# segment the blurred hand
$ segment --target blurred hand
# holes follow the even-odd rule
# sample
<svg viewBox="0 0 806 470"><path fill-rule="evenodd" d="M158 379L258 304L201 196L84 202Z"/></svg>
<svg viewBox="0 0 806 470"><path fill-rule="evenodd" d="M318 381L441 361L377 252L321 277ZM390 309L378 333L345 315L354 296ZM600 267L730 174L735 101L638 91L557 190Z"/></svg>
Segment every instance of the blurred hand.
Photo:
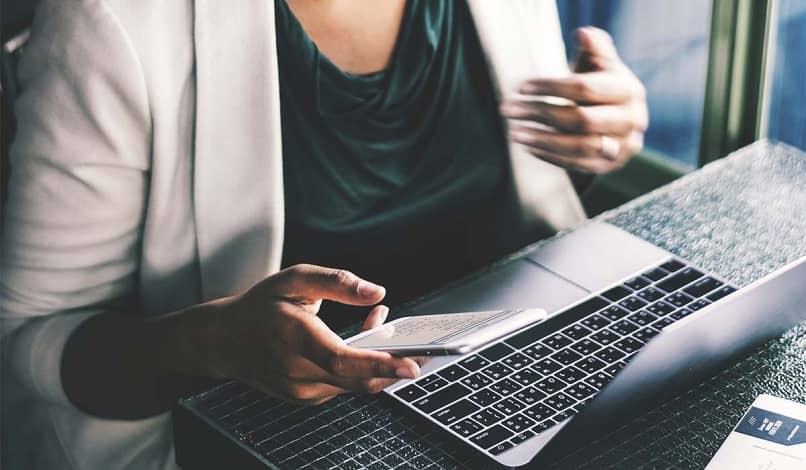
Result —
<svg viewBox="0 0 806 470"><path fill-rule="evenodd" d="M197 330L204 331L202 344L196 346L212 352L204 360L211 376L239 379L272 396L299 404L319 404L347 391L376 393L400 378L415 378L420 372L418 364L410 358L396 358L386 353L350 347L321 321L317 314L323 298L353 305L373 305L382 300L386 291L381 287L363 280L349 272L309 265L296 265L263 280L241 296L219 300L210 313L191 316ZM369 314L363 326L364 331L384 323L389 308L377 305Z"/></svg>
<svg viewBox="0 0 806 470"><path fill-rule="evenodd" d="M637 78L619 58L611 38L605 31L591 27L577 29L578 51L572 74L566 77L527 80L518 91L528 98L501 103L502 116L515 120L509 127L509 138L513 141L522 144L535 156L556 165L583 173L607 173L622 166L643 147L643 136L648 124L648 115L645 89ZM566 98L571 104L552 103L533 99L548 96ZM537 129L528 123L537 123L553 129Z"/></svg>

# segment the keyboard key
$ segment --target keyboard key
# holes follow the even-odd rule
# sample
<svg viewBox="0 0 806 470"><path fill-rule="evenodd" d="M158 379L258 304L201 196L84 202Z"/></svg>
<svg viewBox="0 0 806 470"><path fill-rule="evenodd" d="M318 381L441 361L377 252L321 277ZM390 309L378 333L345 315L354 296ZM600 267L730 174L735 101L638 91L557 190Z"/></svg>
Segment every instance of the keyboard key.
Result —
<svg viewBox="0 0 806 470"><path fill-rule="evenodd" d="M528 368L512 374L509 378L517 382L523 386L528 386L533 384L539 380L543 376L531 369Z"/></svg>
<svg viewBox="0 0 806 470"><path fill-rule="evenodd" d="M675 259L672 259L661 265L659 266L669 272L675 272L685 267L685 264Z"/></svg>
<svg viewBox="0 0 806 470"><path fill-rule="evenodd" d="M543 338L546 334L545 328L541 325L537 325L526 330L516 335L505 340L504 342L514 348L520 349L532 344Z"/></svg>
<svg viewBox="0 0 806 470"><path fill-rule="evenodd" d="M567 384L561 380L557 378L553 377L547 377L547 378L537 383L535 387L546 394L552 394L564 388Z"/></svg>
<svg viewBox="0 0 806 470"><path fill-rule="evenodd" d="M581 355L568 348L566 348L551 356L552 359L558 362L563 365L568 365L578 360L582 357Z"/></svg>
<svg viewBox="0 0 806 470"><path fill-rule="evenodd" d="M641 298L648 302L653 302L662 298L667 294L660 290L653 287L648 287L636 294Z"/></svg>
<svg viewBox="0 0 806 470"><path fill-rule="evenodd" d="M631 322L627 320L622 320L610 326L610 329L621 335L627 335L638 329L639 327Z"/></svg>
<svg viewBox="0 0 806 470"><path fill-rule="evenodd" d="M607 365L606 363L595 357L591 356L583 359L575 364L575 366L589 374L593 373L601 369Z"/></svg>
<svg viewBox="0 0 806 470"><path fill-rule="evenodd" d="M511 368L515 370L519 370L533 362L533 360L527 356L523 354L519 353L515 353L505 358L502 362Z"/></svg>
<svg viewBox="0 0 806 470"><path fill-rule="evenodd" d="M600 390L612 380L612 378L609 374L600 371L596 373L585 379L585 382L596 390Z"/></svg>
<svg viewBox="0 0 806 470"><path fill-rule="evenodd" d="M494 404L493 408L504 415L509 416L514 414L522 410L526 406L513 398L504 398L504 399Z"/></svg>
<svg viewBox="0 0 806 470"><path fill-rule="evenodd" d="M590 386L582 382L580 382L567 388L564 392L577 400L581 400L586 398L596 393L597 389L593 388Z"/></svg>
<svg viewBox="0 0 806 470"><path fill-rule="evenodd" d="M491 408L488 408L472 415L473 420L481 424L482 426L487 427L497 423L504 419L504 415Z"/></svg>
<svg viewBox="0 0 806 470"><path fill-rule="evenodd" d="M407 402L411 402L425 395L426 392L415 384L411 384L394 392L395 395Z"/></svg>
<svg viewBox="0 0 806 470"><path fill-rule="evenodd" d="M607 345L612 343L616 341L622 337L618 335L609 329L605 329L598 332L591 336L592 339L603 345Z"/></svg>
<svg viewBox="0 0 806 470"><path fill-rule="evenodd" d="M507 439L515 434L500 425L496 425L472 437L470 440L479 447L484 449L488 449ZM509 448L513 445L509 444Z"/></svg>
<svg viewBox="0 0 806 470"><path fill-rule="evenodd" d="M637 351L643 347L644 343L636 339L628 337L621 340L615 344L618 348L627 353L632 353Z"/></svg>
<svg viewBox="0 0 806 470"><path fill-rule="evenodd" d="M632 294L632 290L620 285L607 290L600 295L614 302L618 301L627 296Z"/></svg>
<svg viewBox="0 0 806 470"><path fill-rule="evenodd" d="M584 326L578 324L574 324L561 332L566 336L567 336L573 340L578 340L586 336L592 331Z"/></svg>
<svg viewBox="0 0 806 470"><path fill-rule="evenodd" d="M677 307L682 307L694 300L692 297L682 292L676 292L663 299L668 303Z"/></svg>
<svg viewBox="0 0 806 470"><path fill-rule="evenodd" d="M639 330L633 333L633 338L634 337L643 342L647 342L659 333L659 331L653 328L647 327Z"/></svg>
<svg viewBox="0 0 806 470"><path fill-rule="evenodd" d="M694 311L699 310L711 304L709 303L712 303L705 299L698 299L687 306L690 310Z"/></svg>
<svg viewBox="0 0 806 470"><path fill-rule="evenodd" d="M549 429L558 423L556 421L552 419L548 419L544 421L540 423L539 423L532 428L533 431L539 434L540 433Z"/></svg>
<svg viewBox="0 0 806 470"><path fill-rule="evenodd" d="M502 424L507 428L515 433L519 433L524 431L536 424L537 422L527 417L522 414L518 414L505 420Z"/></svg>
<svg viewBox="0 0 806 470"><path fill-rule="evenodd" d="M595 356L600 359L607 363L612 363L622 359L626 354L614 348L610 347L606 347L606 348L596 353Z"/></svg>
<svg viewBox="0 0 806 470"><path fill-rule="evenodd" d="M510 441L517 445L529 439L530 438L536 436L534 435L536 434L531 431L527 430L513 437Z"/></svg>
<svg viewBox="0 0 806 470"><path fill-rule="evenodd" d="M511 347L506 344L502 343L498 343L480 352L479 354L490 361L495 361L504 357L510 354L515 351Z"/></svg>
<svg viewBox="0 0 806 470"><path fill-rule="evenodd" d="M559 371L554 375L567 383L573 383L585 377L586 373L573 366L569 366Z"/></svg>
<svg viewBox="0 0 806 470"><path fill-rule="evenodd" d="M569 347L574 350L583 356L588 355L600 349L601 345L590 339L584 339L577 342Z"/></svg>
<svg viewBox="0 0 806 470"><path fill-rule="evenodd" d="M526 409L524 412L525 415L536 421L544 420L549 417L556 413L556 411L543 403L539 403Z"/></svg>
<svg viewBox="0 0 806 470"><path fill-rule="evenodd" d="M481 371L490 378L494 380L498 380L512 373L514 371L507 366L501 363L494 363Z"/></svg>
<svg viewBox="0 0 806 470"><path fill-rule="evenodd" d="M451 428L452 430L461 436L466 438L475 434L484 428L479 424L470 418L468 418L452 425Z"/></svg>
<svg viewBox="0 0 806 470"><path fill-rule="evenodd" d="M562 348L572 342L572 340L565 336L561 334L557 333L543 340L542 343L551 348L557 350Z"/></svg>
<svg viewBox="0 0 806 470"><path fill-rule="evenodd" d="M645 326L650 324L659 318L658 317L644 310L638 312L631 315L628 319L633 322L641 326Z"/></svg>
<svg viewBox="0 0 806 470"><path fill-rule="evenodd" d="M722 287L711 293L707 297L708 299L714 302L736 291L736 288L726 285L722 286Z"/></svg>
<svg viewBox="0 0 806 470"><path fill-rule="evenodd" d="M606 318L597 314L584 319L582 322L585 326L593 330L598 330L608 325L611 321Z"/></svg>
<svg viewBox="0 0 806 470"><path fill-rule="evenodd" d="M706 277L699 280L685 288L684 292L694 297L700 297L722 286L723 284L722 282L717 280L710 277Z"/></svg>
<svg viewBox="0 0 806 470"><path fill-rule="evenodd" d="M469 372L461 367L457 365L452 365L436 373L448 381L453 382L469 374Z"/></svg>
<svg viewBox="0 0 806 470"><path fill-rule="evenodd" d="M521 385L509 379L504 379L491 385L489 388L494 391L504 396L510 395L521 388Z"/></svg>
<svg viewBox="0 0 806 470"><path fill-rule="evenodd" d="M647 311L658 316L663 316L668 314L675 310L674 306L664 301L658 301L644 309Z"/></svg>
<svg viewBox="0 0 806 470"><path fill-rule="evenodd" d="M423 377L415 382L418 386L429 392L435 391L443 386L447 385L447 382L436 374L430 374L430 375Z"/></svg>
<svg viewBox="0 0 806 470"><path fill-rule="evenodd" d="M567 409L562 411L555 415L552 419L553 419L559 422L562 422L570 418L574 415L576 414L575 407L571 407Z"/></svg>
<svg viewBox="0 0 806 470"><path fill-rule="evenodd" d="M672 320L667 317L665 317L658 320L652 324L652 327L658 330L662 330L663 329L667 326L673 323L673 320Z"/></svg>
<svg viewBox="0 0 806 470"><path fill-rule="evenodd" d="M613 305L600 312L602 316L612 321L616 321L624 317L630 313L629 311L622 308L616 305Z"/></svg>
<svg viewBox="0 0 806 470"><path fill-rule="evenodd" d="M553 360L549 358L542 359L544 360L539 361L532 366L535 371L543 375L549 375L558 370L562 368L562 365Z"/></svg>
<svg viewBox="0 0 806 470"><path fill-rule="evenodd" d="M448 385L447 381L436 375L433 375L425 378L432 378L434 379L427 382L419 381L416 383L424 389L429 392L434 392L438 390L443 387Z"/></svg>
<svg viewBox="0 0 806 470"><path fill-rule="evenodd" d="M546 397L546 394L545 394L533 386L529 386L521 390L515 394L515 398L521 402L528 406L536 403Z"/></svg>
<svg viewBox="0 0 806 470"><path fill-rule="evenodd" d="M642 289L650 284L652 282L643 277L639 276L625 282L624 284L628 287L634 290L638 290Z"/></svg>
<svg viewBox="0 0 806 470"><path fill-rule="evenodd" d="M571 407L577 402L564 392L560 392L556 394L551 396L550 396L544 400L545 404L557 410L561 411Z"/></svg>
<svg viewBox="0 0 806 470"><path fill-rule="evenodd" d="M670 277L656 284L657 287L669 293L673 292L691 283L704 275L699 271L693 268L688 267L681 270Z"/></svg>
<svg viewBox="0 0 806 470"><path fill-rule="evenodd" d="M548 356L553 353L553 350L549 348L542 344L538 343L523 350L522 352L535 360L540 360Z"/></svg>
<svg viewBox="0 0 806 470"><path fill-rule="evenodd" d="M473 390L478 390L492 383L492 380L486 376L480 373L477 373L461 379L461 383Z"/></svg>
<svg viewBox="0 0 806 470"><path fill-rule="evenodd" d="M620 363L613 364L604 369L605 370L603 371L612 376L615 376L617 372L621 370L626 364L625 362L618 362Z"/></svg>
<svg viewBox="0 0 806 470"><path fill-rule="evenodd" d="M438 392L420 399L414 402L414 406L426 413L430 413L444 406L470 394L470 390L459 383L454 383L439 391Z"/></svg>
<svg viewBox="0 0 806 470"><path fill-rule="evenodd" d="M470 395L469 399L478 405L483 407L489 405L493 403L501 398L501 396L489 389L485 389Z"/></svg>
<svg viewBox="0 0 806 470"><path fill-rule="evenodd" d="M487 450L493 455L498 455L511 448L515 446L511 442L505 441L496 445L489 449Z"/></svg>
<svg viewBox="0 0 806 470"><path fill-rule="evenodd" d="M658 281L663 278L667 276L669 272L661 268L656 268L642 274L642 276L649 279L653 281Z"/></svg>
<svg viewBox="0 0 806 470"><path fill-rule="evenodd" d="M619 305L623 307L632 312L636 311L646 306L647 304L646 302L634 296L631 296L619 302Z"/></svg>
<svg viewBox="0 0 806 470"><path fill-rule="evenodd" d="M436 412L433 416L436 420L445 425L448 425L466 417L467 416L481 409L475 404L466 399L463 399L451 405Z"/></svg>
<svg viewBox="0 0 806 470"><path fill-rule="evenodd" d="M470 371L476 371L481 369L489 365L489 361L482 357L477 355L473 355L459 362L461 366Z"/></svg>
<svg viewBox="0 0 806 470"><path fill-rule="evenodd" d="M670 315L669 317L675 320L679 320L693 313L693 311L687 308L681 308L683 309L679 309Z"/></svg>

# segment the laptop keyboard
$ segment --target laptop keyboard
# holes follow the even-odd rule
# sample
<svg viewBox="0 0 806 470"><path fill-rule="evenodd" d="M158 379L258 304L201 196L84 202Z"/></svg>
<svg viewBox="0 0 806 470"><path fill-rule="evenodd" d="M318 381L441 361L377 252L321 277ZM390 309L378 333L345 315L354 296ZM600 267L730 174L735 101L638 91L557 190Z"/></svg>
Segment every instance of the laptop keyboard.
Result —
<svg viewBox="0 0 806 470"><path fill-rule="evenodd" d="M737 289L679 260L672 259L594 296L539 324L446 367L429 374L394 392L400 400L439 423L464 441L493 456L512 448L566 420L579 412L647 342L664 328L731 293Z"/></svg>

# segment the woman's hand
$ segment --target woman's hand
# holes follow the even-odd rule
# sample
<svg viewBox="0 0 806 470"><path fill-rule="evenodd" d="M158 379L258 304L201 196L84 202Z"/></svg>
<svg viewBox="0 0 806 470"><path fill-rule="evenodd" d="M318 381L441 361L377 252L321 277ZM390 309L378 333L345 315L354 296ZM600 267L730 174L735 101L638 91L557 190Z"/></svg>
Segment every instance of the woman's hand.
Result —
<svg viewBox="0 0 806 470"><path fill-rule="evenodd" d="M509 129L509 139L524 145L530 153L553 164L583 173L607 173L622 166L643 147L643 136L648 124L648 115L645 90L642 84L619 58L611 38L605 31L591 27L577 29L579 50L573 73L566 77L527 80L518 91L528 98L501 103L502 116L521 122L513 122ZM565 97L571 104L560 104L553 100L541 101L539 97Z"/></svg>
<svg viewBox="0 0 806 470"><path fill-rule="evenodd" d="M267 278L242 295L213 302L206 311L194 312L182 321L186 323L184 331L196 340L193 349L199 350L198 359L206 362L206 375L239 379L272 396L300 404L319 404L347 391L376 393L400 378L414 378L419 375L419 366L411 359L394 357L386 353L350 347L321 321L317 314L323 298L353 305L374 305L383 299L385 290L348 272L309 265L296 265ZM378 305L369 313L363 328L367 329L383 324L389 309Z"/></svg>

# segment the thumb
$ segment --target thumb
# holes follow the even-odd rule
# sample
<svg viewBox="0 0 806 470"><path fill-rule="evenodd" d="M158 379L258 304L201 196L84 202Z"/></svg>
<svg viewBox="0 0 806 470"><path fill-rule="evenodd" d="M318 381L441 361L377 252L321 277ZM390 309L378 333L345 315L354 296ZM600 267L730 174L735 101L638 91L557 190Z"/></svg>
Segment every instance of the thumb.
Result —
<svg viewBox="0 0 806 470"><path fill-rule="evenodd" d="M389 312L389 308L383 305L379 305L372 309L373 310L369 313L362 326L362 331L365 331L374 328L383 324L387 317Z"/></svg>
<svg viewBox="0 0 806 470"><path fill-rule="evenodd" d="M324 299L351 305L372 305L381 301L385 295L386 291L383 287L362 279L349 271L312 265L301 264L287 268L272 276L271 288L273 295L300 302L311 303Z"/></svg>
<svg viewBox="0 0 806 470"><path fill-rule="evenodd" d="M621 62L611 36L605 31L595 27L587 26L576 30L577 46L577 56L573 67L575 72L588 72L606 69Z"/></svg>

